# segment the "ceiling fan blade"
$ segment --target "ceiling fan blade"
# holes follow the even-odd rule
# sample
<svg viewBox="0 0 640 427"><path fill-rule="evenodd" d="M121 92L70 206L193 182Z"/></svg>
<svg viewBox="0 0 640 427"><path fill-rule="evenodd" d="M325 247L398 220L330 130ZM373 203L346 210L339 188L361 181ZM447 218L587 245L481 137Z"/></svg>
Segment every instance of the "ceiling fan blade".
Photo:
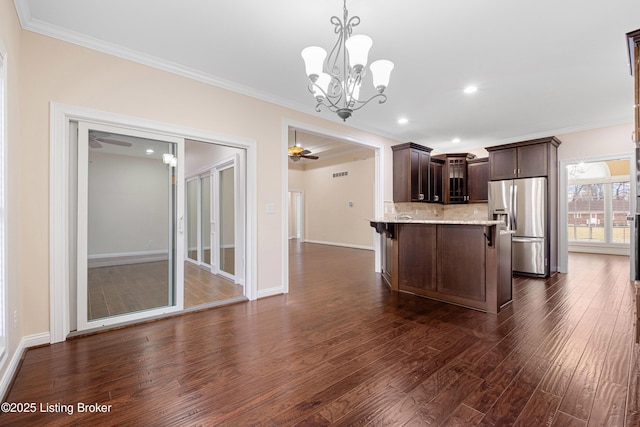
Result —
<svg viewBox="0 0 640 427"><path fill-rule="evenodd" d="M109 144L125 147L130 147L133 145L132 144L128 142L111 139L96 138L96 141Z"/></svg>
<svg viewBox="0 0 640 427"><path fill-rule="evenodd" d="M302 155L306 155L311 154L311 151L310 151L306 149L302 151L298 154Z"/></svg>
<svg viewBox="0 0 640 427"><path fill-rule="evenodd" d="M90 138L88 143L90 147L95 149L100 148L102 148L102 144L95 139L94 138Z"/></svg>
<svg viewBox="0 0 640 427"><path fill-rule="evenodd" d="M318 156L310 155L302 155L299 157L304 157L304 158L316 160L320 158Z"/></svg>

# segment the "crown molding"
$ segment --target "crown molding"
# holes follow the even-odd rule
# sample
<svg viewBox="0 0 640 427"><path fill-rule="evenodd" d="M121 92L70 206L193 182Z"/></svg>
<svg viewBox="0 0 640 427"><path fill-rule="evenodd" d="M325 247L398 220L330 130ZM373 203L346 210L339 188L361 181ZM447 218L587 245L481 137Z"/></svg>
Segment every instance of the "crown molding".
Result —
<svg viewBox="0 0 640 427"><path fill-rule="evenodd" d="M33 18L27 0L14 0L20 23L23 29L114 56L164 71L209 85L217 87L298 111L310 113L312 109L307 106L292 102L284 98L278 97L263 91L220 78L216 76L160 58L76 32Z"/></svg>

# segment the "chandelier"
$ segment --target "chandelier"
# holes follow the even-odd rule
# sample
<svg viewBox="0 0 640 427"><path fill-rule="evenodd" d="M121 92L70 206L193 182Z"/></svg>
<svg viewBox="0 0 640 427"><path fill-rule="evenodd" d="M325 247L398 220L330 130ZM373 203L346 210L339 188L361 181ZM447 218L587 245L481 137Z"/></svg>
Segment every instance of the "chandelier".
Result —
<svg viewBox="0 0 640 427"><path fill-rule="evenodd" d="M369 65L376 93L365 100L360 100L360 87L366 72L369 51L373 43L371 38L365 35L352 35L353 27L360 25L360 18L356 16L349 18L345 0L344 1L343 20L334 15L330 21L335 27L334 32L338 35L338 39L329 54L322 47L312 46L305 48L301 53L305 63L306 73L309 79L308 89L314 96L317 102L315 110L319 112L323 106L336 113L344 121L351 116L353 112L363 107L374 99L378 99L380 104L385 102L387 98L383 92L388 85L391 72L395 64L387 60L377 60Z"/></svg>

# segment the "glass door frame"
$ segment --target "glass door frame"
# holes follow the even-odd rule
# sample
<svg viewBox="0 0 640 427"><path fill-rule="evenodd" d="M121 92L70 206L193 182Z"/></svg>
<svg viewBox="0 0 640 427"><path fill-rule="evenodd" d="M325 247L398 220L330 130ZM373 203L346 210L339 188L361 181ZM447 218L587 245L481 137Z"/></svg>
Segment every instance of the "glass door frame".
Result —
<svg viewBox="0 0 640 427"><path fill-rule="evenodd" d="M237 283L239 283L237 271L238 269L237 255L241 253L238 249L238 243L240 238L239 231L239 227L244 227L236 221L234 225L234 274L229 273L220 268L220 259L222 252L222 225L220 209L222 205L221 200L220 181L220 176L223 171L234 168L234 189L233 193L234 197L234 210L236 218L242 218L242 213L239 206L238 184L239 180L238 155L216 164L212 171L212 187L213 191L212 208L213 248L215 248L215 259L213 250L211 257L215 266L216 273Z"/></svg>
<svg viewBox="0 0 640 427"><path fill-rule="evenodd" d="M184 260L199 266L204 266L209 267L211 274L217 274L216 264L212 254L210 256L210 263L204 262L204 247L205 243L202 234L203 225L202 227L203 220L202 209L203 205L202 200L202 179L208 177L210 180L209 210L210 214L210 224L211 222L211 214L213 210L213 168L209 168L204 171L187 177L185 181L185 208L186 226L187 234L185 235L184 256ZM190 247L189 243L189 222L190 214L189 210L188 185L191 181L196 183L196 205L195 203L196 214L195 218L196 222L196 259L189 258L189 251ZM213 240L209 232L209 245L213 250Z"/></svg>
<svg viewBox="0 0 640 427"><path fill-rule="evenodd" d="M169 313L182 311L184 306L184 187L178 183L184 182L184 150L185 142L182 138L117 126L87 121L79 121L78 140L78 170L77 174L78 188L77 247L77 330L80 331L145 319ZM169 295L168 305L125 314L91 320L88 319L87 261L88 217L88 152L89 130L94 130L122 134L129 136L156 140L175 144L175 155L177 162L175 169L175 182L168 181L168 185L175 185L175 197L172 207L176 210L169 209L169 224L173 224L173 232L169 231L169 240L174 242L173 251L168 250L169 264L174 280L173 287L174 293Z"/></svg>

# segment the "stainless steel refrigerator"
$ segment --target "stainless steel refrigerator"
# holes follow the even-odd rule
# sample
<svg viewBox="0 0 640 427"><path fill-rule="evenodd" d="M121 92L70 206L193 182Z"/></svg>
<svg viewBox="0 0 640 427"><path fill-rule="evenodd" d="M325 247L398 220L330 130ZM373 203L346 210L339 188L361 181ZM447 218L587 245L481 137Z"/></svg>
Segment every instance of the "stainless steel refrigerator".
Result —
<svg viewBox="0 0 640 427"><path fill-rule="evenodd" d="M548 252L547 238L549 240L547 222L547 178L526 178L500 181L493 181L489 183L488 206L489 219L502 219L508 229L515 231L512 240L512 267L514 272L538 276L546 276L549 256Z"/></svg>

